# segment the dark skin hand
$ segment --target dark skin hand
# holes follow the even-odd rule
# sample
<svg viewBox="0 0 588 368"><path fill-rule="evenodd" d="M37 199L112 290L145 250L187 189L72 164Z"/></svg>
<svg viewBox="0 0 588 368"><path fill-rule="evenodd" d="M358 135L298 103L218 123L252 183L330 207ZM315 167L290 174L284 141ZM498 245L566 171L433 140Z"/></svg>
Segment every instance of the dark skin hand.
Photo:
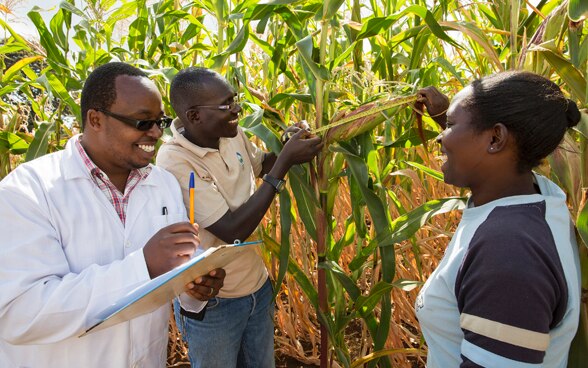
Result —
<svg viewBox="0 0 588 368"><path fill-rule="evenodd" d="M228 211L215 223L206 229L227 243L231 243L236 239L243 241L249 237L259 224L273 200L276 193L273 186L264 181L247 202L234 211ZM309 162L319 153L323 145L321 138L311 134L300 122L299 124L288 128L285 133L290 132L294 133L284 146L278 157L273 154L268 154L264 160L260 177L266 174L278 179L283 179L290 168L294 165Z"/></svg>
<svg viewBox="0 0 588 368"><path fill-rule="evenodd" d="M218 268L211 271L206 275L201 276L194 281L187 284L186 287L186 292L193 297L201 301L205 301L216 296L224 284L224 280L226 275L225 270L220 268Z"/></svg>
<svg viewBox="0 0 588 368"><path fill-rule="evenodd" d="M164 227L151 237L143 249L145 259L149 274L152 279L188 261L194 253L200 242L198 235L198 225L187 222L181 222ZM215 269L208 274L200 277L186 285L186 292L198 299L203 301L215 296L223 285L226 272L222 269Z"/></svg>
<svg viewBox="0 0 588 368"><path fill-rule="evenodd" d="M446 113L449 106L449 101L448 97L443 94L431 85L417 91L417 102L423 103L427 109L428 114L430 115L432 119L445 130L447 117Z"/></svg>

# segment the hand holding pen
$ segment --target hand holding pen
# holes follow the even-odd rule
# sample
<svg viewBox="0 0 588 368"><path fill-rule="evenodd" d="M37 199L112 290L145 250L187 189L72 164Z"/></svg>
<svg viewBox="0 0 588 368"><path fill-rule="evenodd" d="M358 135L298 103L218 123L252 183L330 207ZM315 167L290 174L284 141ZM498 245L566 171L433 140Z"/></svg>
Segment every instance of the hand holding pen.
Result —
<svg viewBox="0 0 588 368"><path fill-rule="evenodd" d="M164 227L159 230L147 243L143 249L145 259L150 277L154 278L184 263L190 259L196 250L200 242L198 235L198 225L185 222L181 222Z"/></svg>
<svg viewBox="0 0 588 368"><path fill-rule="evenodd" d="M186 285L186 292L196 299L204 301L216 296L223 285L226 274L224 269L217 268L191 282ZM195 173L191 171L189 182L189 215L190 223L195 224L194 213L195 215Z"/></svg>

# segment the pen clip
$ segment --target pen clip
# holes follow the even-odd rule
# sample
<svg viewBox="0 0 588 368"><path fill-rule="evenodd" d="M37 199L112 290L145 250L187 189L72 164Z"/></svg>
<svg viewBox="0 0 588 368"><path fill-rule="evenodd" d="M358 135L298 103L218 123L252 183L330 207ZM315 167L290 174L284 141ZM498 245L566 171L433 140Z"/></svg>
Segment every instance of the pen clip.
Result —
<svg viewBox="0 0 588 368"><path fill-rule="evenodd" d="M165 222L167 226L168 224L168 211L166 206L163 206L162 209L162 215L166 216L165 217Z"/></svg>

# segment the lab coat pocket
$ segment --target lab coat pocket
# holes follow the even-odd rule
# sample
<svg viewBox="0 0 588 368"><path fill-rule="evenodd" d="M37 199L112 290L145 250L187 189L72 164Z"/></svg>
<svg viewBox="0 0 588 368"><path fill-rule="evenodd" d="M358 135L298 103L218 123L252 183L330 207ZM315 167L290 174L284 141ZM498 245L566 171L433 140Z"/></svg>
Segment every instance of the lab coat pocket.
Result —
<svg viewBox="0 0 588 368"><path fill-rule="evenodd" d="M187 220L183 214L168 214L164 215L152 216L152 228L156 232L162 228L179 222L183 222Z"/></svg>

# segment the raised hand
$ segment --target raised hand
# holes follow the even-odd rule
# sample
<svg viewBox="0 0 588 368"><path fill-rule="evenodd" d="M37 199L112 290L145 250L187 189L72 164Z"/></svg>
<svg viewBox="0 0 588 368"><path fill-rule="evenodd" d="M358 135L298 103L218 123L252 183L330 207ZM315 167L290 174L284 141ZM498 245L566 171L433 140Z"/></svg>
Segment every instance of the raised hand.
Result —
<svg viewBox="0 0 588 368"><path fill-rule="evenodd" d="M152 236L143 249L145 259L150 277L154 278L188 261L194 253L200 242L198 235L198 225L187 222L182 222L167 226L159 230L156 234Z"/></svg>
<svg viewBox="0 0 588 368"><path fill-rule="evenodd" d="M428 86L417 91L417 102L424 104L427 109L428 114L443 128L445 128L446 122L446 112L449 106L449 101L448 97L443 94L433 86Z"/></svg>
<svg viewBox="0 0 588 368"><path fill-rule="evenodd" d="M283 144L286 144L291 137L296 133L301 130L305 130L310 131L310 127L306 120L301 121L289 126L284 132L282 136L281 140Z"/></svg>
<svg viewBox="0 0 588 368"><path fill-rule="evenodd" d="M312 134L307 129L299 129L288 141L284 146L277 160L284 159L290 166L311 161L320 151L323 146L321 138Z"/></svg>

